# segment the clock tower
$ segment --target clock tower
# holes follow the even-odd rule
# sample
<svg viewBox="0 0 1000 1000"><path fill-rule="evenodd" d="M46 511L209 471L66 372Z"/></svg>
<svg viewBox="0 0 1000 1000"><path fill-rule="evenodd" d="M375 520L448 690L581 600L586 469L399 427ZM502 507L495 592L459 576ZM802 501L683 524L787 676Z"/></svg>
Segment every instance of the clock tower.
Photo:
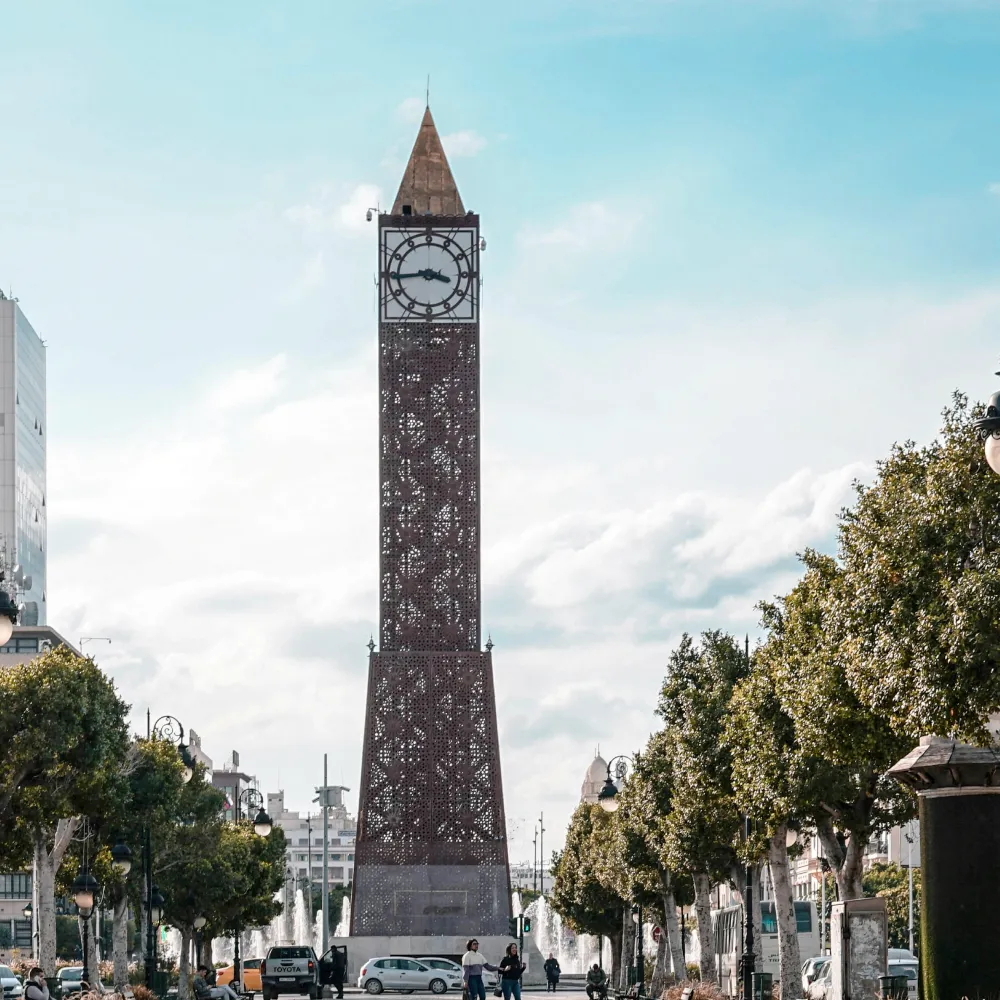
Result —
<svg viewBox="0 0 1000 1000"><path fill-rule="evenodd" d="M380 469L380 648L370 654L352 911L351 936L505 935L510 912L509 875L490 642L481 646L480 503L480 237L478 216L465 210L428 107L392 208L378 218Z"/></svg>

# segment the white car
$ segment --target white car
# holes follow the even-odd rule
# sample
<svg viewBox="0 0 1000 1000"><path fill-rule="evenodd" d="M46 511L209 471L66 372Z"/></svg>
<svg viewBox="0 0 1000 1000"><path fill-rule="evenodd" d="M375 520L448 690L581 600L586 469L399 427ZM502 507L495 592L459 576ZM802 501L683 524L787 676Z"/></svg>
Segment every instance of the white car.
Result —
<svg viewBox="0 0 1000 1000"><path fill-rule="evenodd" d="M830 961L829 956L817 956L807 960L802 966L801 973L803 996L807 996L809 988L815 980L820 977L826 964Z"/></svg>
<svg viewBox="0 0 1000 1000"><path fill-rule="evenodd" d="M411 993L417 990L429 991L435 994L445 994L449 989L462 990L463 976L461 970L432 968L417 959L402 957L380 957L368 960L361 968L357 983L358 988L376 996L386 990Z"/></svg>
<svg viewBox="0 0 1000 1000"><path fill-rule="evenodd" d="M888 964L887 971L890 976L907 976L907 990L908 1000L916 1000L918 993L919 966L916 959L894 959L890 957Z"/></svg>
<svg viewBox="0 0 1000 1000"><path fill-rule="evenodd" d="M463 971L461 965L449 959L438 957L420 957L416 960L432 968L442 970L450 970L458 973L459 977L463 977ZM499 985L499 974L488 970L484 969L483 974L484 985L489 989L493 989Z"/></svg>
<svg viewBox="0 0 1000 1000"><path fill-rule="evenodd" d="M0 965L0 986L4 998L10 998L10 1000L19 1000L23 994L23 988L20 981L9 967Z"/></svg>

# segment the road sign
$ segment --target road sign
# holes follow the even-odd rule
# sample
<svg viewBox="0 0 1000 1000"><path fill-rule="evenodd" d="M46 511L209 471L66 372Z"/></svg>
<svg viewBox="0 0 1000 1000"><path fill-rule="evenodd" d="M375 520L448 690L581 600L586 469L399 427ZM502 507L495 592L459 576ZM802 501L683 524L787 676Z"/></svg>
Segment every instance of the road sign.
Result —
<svg viewBox="0 0 1000 1000"><path fill-rule="evenodd" d="M652 935L654 942L659 942L660 938L662 932L660 926L654 926L652 930Z"/></svg>

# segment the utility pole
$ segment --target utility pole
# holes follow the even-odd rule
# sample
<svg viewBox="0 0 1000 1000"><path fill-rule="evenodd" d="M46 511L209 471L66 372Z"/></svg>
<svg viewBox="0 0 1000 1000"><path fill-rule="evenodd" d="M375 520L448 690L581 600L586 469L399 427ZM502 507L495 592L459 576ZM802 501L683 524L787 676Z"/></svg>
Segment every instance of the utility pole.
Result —
<svg viewBox="0 0 1000 1000"><path fill-rule="evenodd" d="M540 872L540 889L543 897L545 894L545 868L544 845L544 833L545 831L543 819L544 814L541 811L539 819L540 849L539 848Z"/></svg>
<svg viewBox="0 0 1000 1000"><path fill-rule="evenodd" d="M755 957L753 951L754 902L753 897L753 868L748 856L746 864L746 870L744 896L744 907L745 939L743 961L743 1000L751 1000L753 993L753 976L755 969ZM745 819L745 829L746 847L749 855L751 832L751 819L748 814Z"/></svg>
<svg viewBox="0 0 1000 1000"><path fill-rule="evenodd" d="M306 903L309 927L312 929L314 925L313 908L313 890L312 867L311 861L312 853L311 813L307 811L307 841L308 845L307 856L307 884Z"/></svg>
<svg viewBox="0 0 1000 1000"><path fill-rule="evenodd" d="M912 819L908 825L908 829L905 835L908 845L908 946L912 955L914 944L914 894L913 877L912 854L912 842L913 844L912 831L913 822Z"/></svg>
<svg viewBox="0 0 1000 1000"><path fill-rule="evenodd" d="M322 801L323 813L323 873L322 896L322 954L326 955L329 945L329 831L329 797L328 774L328 755L324 752L324 765Z"/></svg>
<svg viewBox="0 0 1000 1000"><path fill-rule="evenodd" d="M536 825L534 833L533 844L534 854L532 886L534 891L537 891L537 879L538 857L538 829Z"/></svg>

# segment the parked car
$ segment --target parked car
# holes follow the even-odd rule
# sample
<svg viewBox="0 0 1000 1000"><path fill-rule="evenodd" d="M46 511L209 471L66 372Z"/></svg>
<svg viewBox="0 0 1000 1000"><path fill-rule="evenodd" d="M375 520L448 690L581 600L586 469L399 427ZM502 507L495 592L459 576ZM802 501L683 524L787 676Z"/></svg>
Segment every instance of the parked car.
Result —
<svg viewBox="0 0 1000 1000"><path fill-rule="evenodd" d="M825 966L830 960L829 956L816 956L805 961L802 966L801 973L801 978L803 995L807 995L809 987L822 973Z"/></svg>
<svg viewBox="0 0 1000 1000"><path fill-rule="evenodd" d="M379 994L387 990L410 993L416 990L427 990L436 994L445 994L449 989L462 990L463 976L460 968L433 968L416 959L401 957L381 957L370 959L362 966L357 983L358 988L366 990L370 994Z"/></svg>
<svg viewBox="0 0 1000 1000"><path fill-rule="evenodd" d="M261 975L261 970L262 959L243 959L242 964L242 979L244 990L248 992L262 992ZM216 970L216 985L231 985L234 978L234 964Z"/></svg>
<svg viewBox="0 0 1000 1000"><path fill-rule="evenodd" d="M264 1000L272 1000L280 994L292 993L309 996L313 1000L318 1000L320 993L318 964L314 949L308 946L276 946L269 949L266 958L261 962L260 969L261 990Z"/></svg>
<svg viewBox="0 0 1000 1000"><path fill-rule="evenodd" d="M2 987L2 994L4 998L13 998L17 1000L23 996L23 987L21 981L9 967L5 966L0 966L0 987Z"/></svg>
<svg viewBox="0 0 1000 1000"><path fill-rule="evenodd" d="M444 971L455 971L462 977L463 971L461 965L449 959L438 957L418 957L416 960L422 963L433 969L438 969ZM492 989L499 985L499 974L494 972L484 969L483 974L484 985L488 988Z"/></svg>
<svg viewBox="0 0 1000 1000"><path fill-rule="evenodd" d="M82 966L68 966L57 970L58 989L60 997L81 991L81 987L83 970ZM92 976L89 984L93 992L104 993L105 988L97 976Z"/></svg>
<svg viewBox="0 0 1000 1000"><path fill-rule="evenodd" d="M832 1000L832 976L833 966L832 961L828 960L819 975L815 978L806 991L806 996L811 1000Z"/></svg>
<svg viewBox="0 0 1000 1000"><path fill-rule="evenodd" d="M903 949L890 949L887 971L890 976L907 976L907 990L908 1000L916 1000L918 993L919 967L916 958L894 959L890 952L899 951Z"/></svg>

